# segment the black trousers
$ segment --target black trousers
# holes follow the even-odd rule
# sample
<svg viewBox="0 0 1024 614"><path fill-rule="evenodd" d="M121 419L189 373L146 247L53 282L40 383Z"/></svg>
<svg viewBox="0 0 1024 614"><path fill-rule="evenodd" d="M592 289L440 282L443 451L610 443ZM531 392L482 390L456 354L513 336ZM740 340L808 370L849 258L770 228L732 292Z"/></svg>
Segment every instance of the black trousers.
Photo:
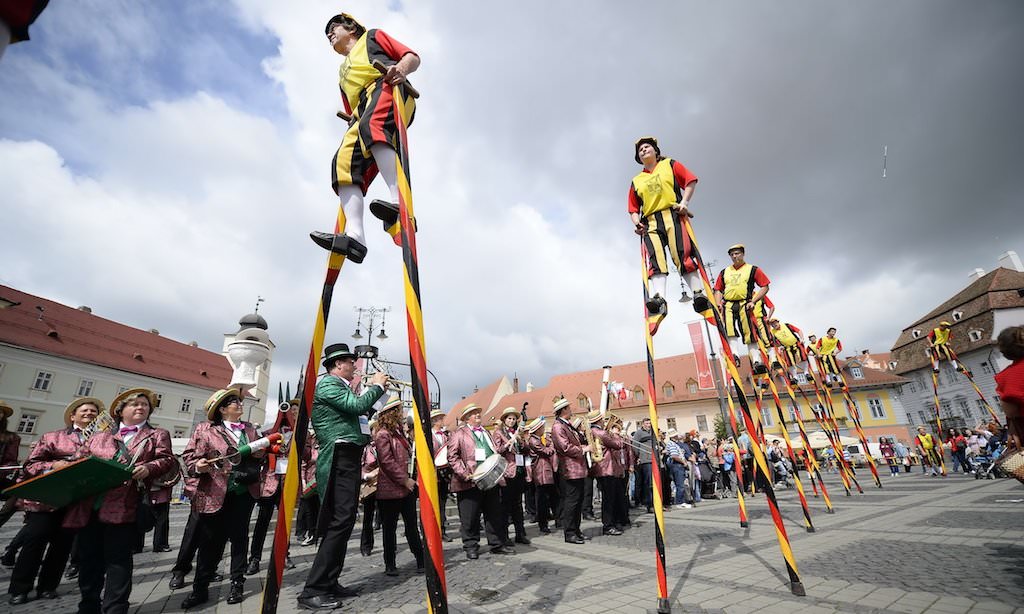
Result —
<svg viewBox="0 0 1024 614"><path fill-rule="evenodd" d="M584 488L584 479L567 479L563 477L561 481L563 498L562 502L561 517L562 527L566 537L580 534L580 529Z"/></svg>
<svg viewBox="0 0 1024 614"><path fill-rule="evenodd" d="M172 573L178 572L186 574L192 571L194 559L198 550L200 541L197 537L197 527L199 520L199 515L195 511L191 511L186 523L181 540L178 553L175 564L172 569Z"/></svg>
<svg viewBox="0 0 1024 614"><path fill-rule="evenodd" d="M20 530L17 537L21 545L11 577L8 594L27 594L35 584L39 592L54 590L58 587L71 550L72 532L60 528L64 512L25 512L25 525Z"/></svg>
<svg viewBox="0 0 1024 614"><path fill-rule="evenodd" d="M616 495L617 499L616 506L613 511L613 525L617 528L621 529L630 526L629 511L629 503L628 490L630 475L628 472L621 478L614 478L615 488L619 491Z"/></svg>
<svg viewBox="0 0 1024 614"><path fill-rule="evenodd" d="M635 498L637 503L642 506L653 507L652 480L652 476L651 463L641 463L637 465L636 474L636 494Z"/></svg>
<svg viewBox="0 0 1024 614"><path fill-rule="evenodd" d="M397 545L397 524L400 515L404 525L404 532L407 543L411 552L415 557L418 567L423 565L423 547L419 532L416 514L416 496L415 491L402 499L382 499L377 502L381 516L382 532L382 538L384 551L383 555L386 569L396 569Z"/></svg>
<svg viewBox="0 0 1024 614"><path fill-rule="evenodd" d="M479 546L481 526L481 512L483 515L484 530L488 544L492 548L505 545L508 540L508 532L502 507L498 488L482 491L474 487L457 493L457 497L460 522L460 532L464 550L468 552L478 550Z"/></svg>
<svg viewBox="0 0 1024 614"><path fill-rule="evenodd" d="M439 471L437 475L437 483L439 506L439 511L441 522L442 533L446 533L448 524L446 515L445 508L450 492L450 471Z"/></svg>
<svg viewBox="0 0 1024 614"><path fill-rule="evenodd" d="M500 495L503 512L505 517L504 521L506 528L510 521L514 526L516 538L525 537L524 513L523 508L523 495L526 483L525 474L525 469L517 466L515 478L506 478L506 485L500 488Z"/></svg>
<svg viewBox="0 0 1024 614"><path fill-rule="evenodd" d="M280 495L284 479L283 474L278 481L278 485L274 494L270 497L261 498L256 501L256 505L258 509L258 513L255 525L253 530L249 552L250 560L260 561L267 532L275 510L278 506L280 499Z"/></svg>
<svg viewBox="0 0 1024 614"><path fill-rule="evenodd" d="M169 547L169 514L170 502L165 502L152 505L155 516L155 521L153 539L153 546L154 550L165 547Z"/></svg>
<svg viewBox="0 0 1024 614"><path fill-rule="evenodd" d="M196 528L198 543L198 560L194 588L200 591L207 589L223 556L226 544L230 541L230 579L233 584L244 583L244 575L247 559L248 533L249 521L255 501L247 491L239 494L227 494L220 510L211 514L199 514Z"/></svg>
<svg viewBox="0 0 1024 614"><path fill-rule="evenodd" d="M295 527L296 535L302 537L316 532L317 520L320 502L318 495L312 494L299 500L299 509Z"/></svg>
<svg viewBox="0 0 1024 614"><path fill-rule="evenodd" d="M595 478L589 476L584 479L584 485L582 505L582 515L590 517L594 517L594 506L593 502L594 496L594 488Z"/></svg>
<svg viewBox="0 0 1024 614"><path fill-rule="evenodd" d="M617 528L621 529L624 525L621 520L627 513L628 505L625 495L625 488L621 478L610 476L596 478L602 495L602 501L601 508L603 529Z"/></svg>
<svg viewBox="0 0 1024 614"><path fill-rule="evenodd" d="M80 571L78 580L81 596L77 614L125 614L128 610L132 583L133 565L132 551L138 531L136 523L108 524L99 521L94 511L89 523L78 532L80 564Z"/></svg>
<svg viewBox="0 0 1024 614"><path fill-rule="evenodd" d="M9 497L2 502L4 503L0 507L0 527L3 527L16 511L16 505L17 497Z"/></svg>
<svg viewBox="0 0 1024 614"><path fill-rule="evenodd" d="M549 521L553 520L558 518L558 504L559 498L558 487L554 484L543 485L537 484L534 487L535 491L536 501L535 505L536 511L536 518L539 528L547 530Z"/></svg>
<svg viewBox="0 0 1024 614"><path fill-rule="evenodd" d="M341 442L335 445L327 496L322 512L327 518L320 518L319 524L323 529L322 539L300 598L331 595L343 568L349 539L354 529L361 474L362 445Z"/></svg>
<svg viewBox="0 0 1024 614"><path fill-rule="evenodd" d="M362 504L362 521L360 541L360 548L362 553L368 553L372 551L374 546L374 524L376 508L376 494L371 494L363 499Z"/></svg>
<svg viewBox="0 0 1024 614"><path fill-rule="evenodd" d="M527 518L534 522L537 516L536 495L536 485L531 481L527 481L524 490L524 510Z"/></svg>

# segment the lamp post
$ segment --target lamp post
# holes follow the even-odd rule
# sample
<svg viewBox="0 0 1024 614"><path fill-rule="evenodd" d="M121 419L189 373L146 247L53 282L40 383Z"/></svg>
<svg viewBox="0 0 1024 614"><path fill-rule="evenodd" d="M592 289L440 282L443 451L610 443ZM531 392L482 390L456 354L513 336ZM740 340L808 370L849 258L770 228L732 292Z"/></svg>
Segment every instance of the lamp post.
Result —
<svg viewBox="0 0 1024 614"><path fill-rule="evenodd" d="M380 331L377 336L378 339L385 340L388 338L385 331L385 323L386 313L392 310L390 307L354 307L358 314L355 332L353 333L352 338L358 340L363 338L360 329L365 315L367 319L367 333L366 337L372 338L375 330L377 316L380 316Z"/></svg>

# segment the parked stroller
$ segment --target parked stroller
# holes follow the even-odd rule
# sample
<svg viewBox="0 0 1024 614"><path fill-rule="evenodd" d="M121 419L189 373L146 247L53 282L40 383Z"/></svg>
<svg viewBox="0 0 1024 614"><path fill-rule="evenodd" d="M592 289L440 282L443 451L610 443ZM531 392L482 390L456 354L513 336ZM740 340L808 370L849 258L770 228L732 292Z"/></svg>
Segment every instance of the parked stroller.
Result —
<svg viewBox="0 0 1024 614"><path fill-rule="evenodd" d="M721 486L717 473L717 468L713 468L706 456L702 454L697 464L697 469L701 483L701 497L708 497L721 498L719 493Z"/></svg>
<svg viewBox="0 0 1024 614"><path fill-rule="evenodd" d="M994 450L985 449L984 453L976 455L972 459L974 466L975 479L993 479L996 477L1003 477L996 466L996 462L1005 451L1006 447L1000 443Z"/></svg>

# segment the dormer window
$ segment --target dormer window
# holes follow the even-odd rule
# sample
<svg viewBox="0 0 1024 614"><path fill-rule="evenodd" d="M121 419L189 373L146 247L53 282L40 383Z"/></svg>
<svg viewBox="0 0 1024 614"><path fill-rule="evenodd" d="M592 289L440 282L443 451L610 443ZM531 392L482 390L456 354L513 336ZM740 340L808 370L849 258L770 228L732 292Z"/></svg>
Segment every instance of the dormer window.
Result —
<svg viewBox="0 0 1024 614"><path fill-rule="evenodd" d="M964 315L962 311L953 311L951 315L953 320L953 321L957 322L961 320L963 316Z"/></svg>
<svg viewBox="0 0 1024 614"><path fill-rule="evenodd" d="M981 341L982 337L982 331L975 329L968 331L969 339L973 342Z"/></svg>
<svg viewBox="0 0 1024 614"><path fill-rule="evenodd" d="M899 361L893 360L888 362L890 370L895 370L897 366L898 362Z"/></svg>
<svg viewBox="0 0 1024 614"><path fill-rule="evenodd" d="M919 329L915 329L911 331L911 333L913 338L916 339L920 338L922 333Z"/></svg>

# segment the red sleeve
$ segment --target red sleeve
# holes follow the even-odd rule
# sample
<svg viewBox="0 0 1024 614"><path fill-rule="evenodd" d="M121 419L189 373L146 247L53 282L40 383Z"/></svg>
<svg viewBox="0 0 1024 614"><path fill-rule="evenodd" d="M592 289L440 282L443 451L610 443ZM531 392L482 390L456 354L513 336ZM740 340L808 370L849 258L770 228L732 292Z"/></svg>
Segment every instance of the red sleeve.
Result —
<svg viewBox="0 0 1024 614"><path fill-rule="evenodd" d="M787 324L793 334L799 337L802 336L802 330L797 327L791 324Z"/></svg>
<svg viewBox="0 0 1024 614"><path fill-rule="evenodd" d="M641 212L641 203L639 197L636 192L635 187L631 182L627 199L628 205L628 213L632 214Z"/></svg>
<svg viewBox="0 0 1024 614"><path fill-rule="evenodd" d="M844 349L840 340L837 340L837 351L841 351Z"/></svg>
<svg viewBox="0 0 1024 614"><path fill-rule="evenodd" d="M724 270L719 273L719 276L717 277L713 290L720 292L724 292L725 287L724 282Z"/></svg>
<svg viewBox="0 0 1024 614"><path fill-rule="evenodd" d="M822 339L818 339L816 343L814 345L815 348L819 350L821 349Z"/></svg>
<svg viewBox="0 0 1024 614"><path fill-rule="evenodd" d="M673 159L672 163L673 173L677 182L683 189L692 183L696 183L698 180L697 176L691 172L681 163Z"/></svg>
<svg viewBox="0 0 1024 614"><path fill-rule="evenodd" d="M928 333L927 337L929 341L934 342L935 338L935 329L933 329Z"/></svg>
<svg viewBox="0 0 1024 614"><path fill-rule="evenodd" d="M1017 405L1024 405L1024 361L1018 360L995 376L996 384L996 392L1001 400L1010 403Z"/></svg>
<svg viewBox="0 0 1024 614"><path fill-rule="evenodd" d="M758 267L755 273L754 278L755 283L760 287L764 287L770 285L770 280L760 267Z"/></svg>
<svg viewBox="0 0 1024 614"><path fill-rule="evenodd" d="M774 305L773 303L768 296L767 294L763 299L763 301L764 305L770 309L774 309Z"/></svg>
<svg viewBox="0 0 1024 614"><path fill-rule="evenodd" d="M393 60L397 61L407 54L418 55L408 47L391 37L381 30L370 31L374 41L383 53Z"/></svg>

